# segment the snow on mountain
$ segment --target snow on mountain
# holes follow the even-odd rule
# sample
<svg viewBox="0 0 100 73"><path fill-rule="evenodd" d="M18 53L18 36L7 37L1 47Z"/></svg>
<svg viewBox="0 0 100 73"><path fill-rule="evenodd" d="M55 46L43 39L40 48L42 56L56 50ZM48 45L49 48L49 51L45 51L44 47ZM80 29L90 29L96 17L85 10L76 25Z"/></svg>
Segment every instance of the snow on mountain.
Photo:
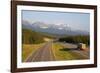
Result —
<svg viewBox="0 0 100 73"><path fill-rule="evenodd" d="M89 35L89 32L84 31L75 29L73 29L69 26L67 25L69 24L49 24L42 22L38 22L30 23L27 21L22 21L22 25L24 29L25 28L30 29L35 31L49 33L49 34L62 35Z"/></svg>

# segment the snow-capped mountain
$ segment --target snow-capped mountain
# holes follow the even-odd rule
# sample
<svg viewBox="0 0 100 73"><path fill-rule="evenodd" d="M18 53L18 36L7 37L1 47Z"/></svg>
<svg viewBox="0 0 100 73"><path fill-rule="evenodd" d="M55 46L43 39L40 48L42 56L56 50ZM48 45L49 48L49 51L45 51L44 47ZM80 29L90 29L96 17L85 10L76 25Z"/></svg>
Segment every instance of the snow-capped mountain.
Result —
<svg viewBox="0 0 100 73"><path fill-rule="evenodd" d="M59 35L89 35L89 32L84 31L75 29L73 29L69 26L67 25L69 24L50 24L42 22L38 22L30 23L27 21L22 21L22 27L25 28L33 30L38 32L42 32L50 34Z"/></svg>

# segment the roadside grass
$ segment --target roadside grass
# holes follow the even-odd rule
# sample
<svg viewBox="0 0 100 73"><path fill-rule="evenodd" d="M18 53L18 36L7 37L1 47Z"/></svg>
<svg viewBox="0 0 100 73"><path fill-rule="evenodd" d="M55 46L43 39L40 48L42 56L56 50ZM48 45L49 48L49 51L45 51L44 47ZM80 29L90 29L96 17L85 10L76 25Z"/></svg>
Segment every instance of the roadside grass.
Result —
<svg viewBox="0 0 100 73"><path fill-rule="evenodd" d="M33 53L38 49L44 45L44 43L40 43L42 44L23 44L22 47L22 62L24 62L31 53Z"/></svg>
<svg viewBox="0 0 100 73"><path fill-rule="evenodd" d="M61 49L65 49L65 48L62 44L58 43L53 43L53 46L52 47L54 55L56 60L75 60L86 59L86 58L78 53L75 52L71 50L63 50ZM66 48L67 49L67 46Z"/></svg>

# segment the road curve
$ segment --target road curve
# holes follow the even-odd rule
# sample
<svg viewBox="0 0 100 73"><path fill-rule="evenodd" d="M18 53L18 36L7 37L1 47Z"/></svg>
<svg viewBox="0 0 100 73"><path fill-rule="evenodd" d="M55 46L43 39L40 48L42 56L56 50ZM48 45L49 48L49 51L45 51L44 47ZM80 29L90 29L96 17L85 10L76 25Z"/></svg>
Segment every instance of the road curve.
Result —
<svg viewBox="0 0 100 73"><path fill-rule="evenodd" d="M52 49L52 42L47 42L45 45L40 48L34 53L30 55L26 61L27 62L32 62L45 61L54 61L55 60L54 55Z"/></svg>

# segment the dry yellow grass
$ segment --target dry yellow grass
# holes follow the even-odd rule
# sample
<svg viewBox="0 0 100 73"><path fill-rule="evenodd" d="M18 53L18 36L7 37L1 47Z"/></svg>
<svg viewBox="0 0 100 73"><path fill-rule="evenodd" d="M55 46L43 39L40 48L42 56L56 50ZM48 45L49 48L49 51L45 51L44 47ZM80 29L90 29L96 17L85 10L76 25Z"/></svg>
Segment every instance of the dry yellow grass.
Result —
<svg viewBox="0 0 100 73"><path fill-rule="evenodd" d="M24 62L28 56L32 53L33 53L38 49L43 46L43 42L42 44L23 44L22 47L22 61Z"/></svg>
<svg viewBox="0 0 100 73"><path fill-rule="evenodd" d="M78 53L71 50L65 51L63 50L62 52L62 49L66 48L61 44L59 43L53 43L52 50L53 48L54 57L55 55L56 60L74 60L87 59L82 55L81 55ZM67 50L67 46L66 49Z"/></svg>

